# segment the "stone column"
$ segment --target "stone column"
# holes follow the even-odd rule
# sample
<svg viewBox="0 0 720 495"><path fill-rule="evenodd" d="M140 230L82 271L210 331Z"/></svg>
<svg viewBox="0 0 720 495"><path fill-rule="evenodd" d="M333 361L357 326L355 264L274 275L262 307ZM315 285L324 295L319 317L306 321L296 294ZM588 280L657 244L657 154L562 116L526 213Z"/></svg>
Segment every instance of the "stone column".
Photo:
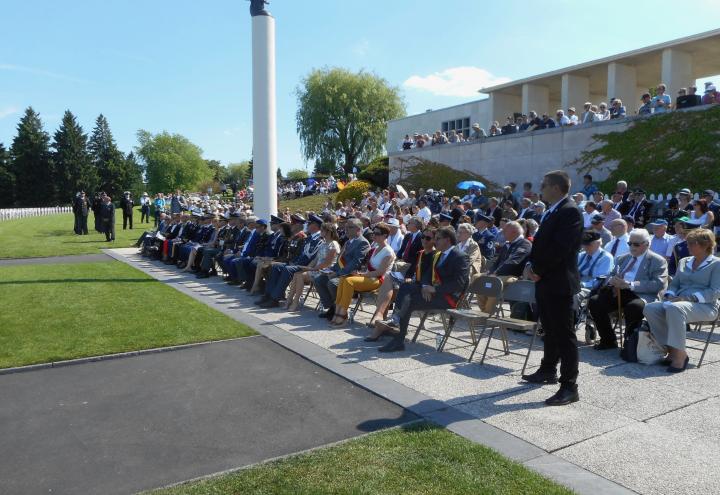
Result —
<svg viewBox="0 0 720 495"><path fill-rule="evenodd" d="M527 115L531 111L536 111L539 116L552 110L549 109L549 89L545 86L530 84L527 83L522 85L522 113Z"/></svg>
<svg viewBox="0 0 720 495"><path fill-rule="evenodd" d="M253 108L253 170L254 192L253 209L258 218L269 220L270 214L277 214L277 178L276 174L277 164L276 124L275 41L275 27L274 18L270 15L254 15L252 19L252 74Z"/></svg>
<svg viewBox="0 0 720 495"><path fill-rule="evenodd" d="M571 106L575 106L578 117L583 113L583 106L585 102L590 101L589 78L570 74L563 74L561 81L561 108L566 111Z"/></svg>
<svg viewBox="0 0 720 495"><path fill-rule="evenodd" d="M636 96L637 86L636 68L615 62L608 63L608 105L611 98L617 98L621 99L629 115L633 113L632 109L637 108Z"/></svg>
<svg viewBox="0 0 720 495"><path fill-rule="evenodd" d="M489 119L492 121L497 121L503 126L508 115L511 116L521 108L521 97L494 92L490 94L488 102L489 104ZM490 127L486 123L487 127L486 130ZM485 126L482 123L481 126Z"/></svg>
<svg viewBox="0 0 720 495"><path fill-rule="evenodd" d="M674 104L675 98L679 89L691 85L695 82L693 67L693 58L692 54L672 48L663 49L662 56L661 79L658 83L663 82L667 87L666 92L672 99Z"/></svg>

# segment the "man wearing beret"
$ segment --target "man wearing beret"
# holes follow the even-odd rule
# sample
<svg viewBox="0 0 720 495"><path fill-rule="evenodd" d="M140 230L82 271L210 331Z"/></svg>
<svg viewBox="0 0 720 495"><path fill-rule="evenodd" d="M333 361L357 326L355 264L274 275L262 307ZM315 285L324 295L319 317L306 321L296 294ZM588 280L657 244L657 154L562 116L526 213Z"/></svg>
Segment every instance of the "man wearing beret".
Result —
<svg viewBox="0 0 720 495"><path fill-rule="evenodd" d="M630 204L628 212L626 215L632 217L634 222L635 227L640 228L644 227L650 217L652 204L644 198L646 194L644 190L640 188L634 190L633 194L633 198Z"/></svg>
<svg viewBox="0 0 720 495"><path fill-rule="evenodd" d="M480 212L475 215L475 226L477 230L473 235L473 240L479 245L483 258L489 261L495 258L496 252L495 242L498 234L498 229L495 227L493 218Z"/></svg>

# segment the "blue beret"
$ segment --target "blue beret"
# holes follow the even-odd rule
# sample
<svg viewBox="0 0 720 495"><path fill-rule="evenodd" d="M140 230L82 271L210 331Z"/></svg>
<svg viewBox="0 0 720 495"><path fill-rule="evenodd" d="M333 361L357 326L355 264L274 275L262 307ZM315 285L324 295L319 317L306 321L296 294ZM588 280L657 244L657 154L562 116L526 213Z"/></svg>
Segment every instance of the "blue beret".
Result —
<svg viewBox="0 0 720 495"><path fill-rule="evenodd" d="M449 222L453 220L453 218L451 215L443 213L442 212L439 216L440 221L447 221Z"/></svg>
<svg viewBox="0 0 720 495"><path fill-rule="evenodd" d="M268 222L266 220L262 219L257 219L255 223L259 225L267 226L268 224Z"/></svg>
<svg viewBox="0 0 720 495"><path fill-rule="evenodd" d="M490 216L481 213L477 213L475 217L475 222L482 221L484 221L488 223L494 223L494 218Z"/></svg>
<svg viewBox="0 0 720 495"><path fill-rule="evenodd" d="M308 221L311 223L315 223L318 225L322 225L323 221L319 216L313 214L308 217Z"/></svg>
<svg viewBox="0 0 720 495"><path fill-rule="evenodd" d="M271 215L270 219L270 223L273 224L279 224L284 223L284 220L281 218L275 215Z"/></svg>

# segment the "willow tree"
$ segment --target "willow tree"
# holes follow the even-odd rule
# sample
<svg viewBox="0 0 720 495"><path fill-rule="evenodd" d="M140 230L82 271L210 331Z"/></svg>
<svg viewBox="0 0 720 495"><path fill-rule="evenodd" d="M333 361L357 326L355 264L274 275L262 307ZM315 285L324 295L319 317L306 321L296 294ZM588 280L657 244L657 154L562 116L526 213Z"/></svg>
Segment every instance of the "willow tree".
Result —
<svg viewBox="0 0 720 495"><path fill-rule="evenodd" d="M358 162L368 162L384 152L387 121L405 116L405 105L398 88L392 86L385 80L373 74L362 71L355 73L339 68L313 70L297 88L298 108L296 117L297 131L301 142L303 154L306 160L335 161L342 164L346 172L350 172Z"/></svg>

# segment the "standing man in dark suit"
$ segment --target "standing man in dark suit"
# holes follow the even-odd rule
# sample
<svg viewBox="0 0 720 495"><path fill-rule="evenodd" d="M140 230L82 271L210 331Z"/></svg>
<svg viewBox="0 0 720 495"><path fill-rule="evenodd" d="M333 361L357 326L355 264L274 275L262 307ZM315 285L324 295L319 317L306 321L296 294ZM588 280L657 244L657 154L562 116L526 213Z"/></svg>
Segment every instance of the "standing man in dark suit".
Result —
<svg viewBox="0 0 720 495"><path fill-rule="evenodd" d="M540 227L534 238L529 265L529 276L536 283L535 292L541 324L544 331L544 356L539 369L533 374L523 375L523 379L532 383L557 383L557 366L560 361L560 390L546 401L547 405L559 406L578 401L579 397L576 381L578 374L578 354L574 323L573 298L580 290L580 279L577 264L577 257L581 244L583 228L583 218L575 202L568 197L571 183L566 171L559 170L546 173L541 184L542 196L550 205L541 220Z"/></svg>
<svg viewBox="0 0 720 495"><path fill-rule="evenodd" d="M106 195L103 198L103 202L100 208L100 212L101 232L105 233L106 242L115 241L115 209L110 197Z"/></svg>
<svg viewBox="0 0 720 495"><path fill-rule="evenodd" d="M468 286L469 281L470 267L468 257L456 247L457 239L455 230L451 227L440 227L435 233L435 244L438 251L434 260L430 283L422 284L410 284L401 300L396 301L396 308L394 316L399 319L399 334L393 337L389 343L377 350L381 352L395 352L404 350L404 342L412 312L417 310L444 309L455 308L459 299ZM379 330L390 330L390 325L383 327L384 322L378 322L375 327Z"/></svg>
<svg viewBox="0 0 720 495"><path fill-rule="evenodd" d="M123 218L123 230L127 229L129 222L129 227L132 231L133 227L133 210L134 202L129 191L125 191L123 197L120 202L120 206L122 210Z"/></svg>

